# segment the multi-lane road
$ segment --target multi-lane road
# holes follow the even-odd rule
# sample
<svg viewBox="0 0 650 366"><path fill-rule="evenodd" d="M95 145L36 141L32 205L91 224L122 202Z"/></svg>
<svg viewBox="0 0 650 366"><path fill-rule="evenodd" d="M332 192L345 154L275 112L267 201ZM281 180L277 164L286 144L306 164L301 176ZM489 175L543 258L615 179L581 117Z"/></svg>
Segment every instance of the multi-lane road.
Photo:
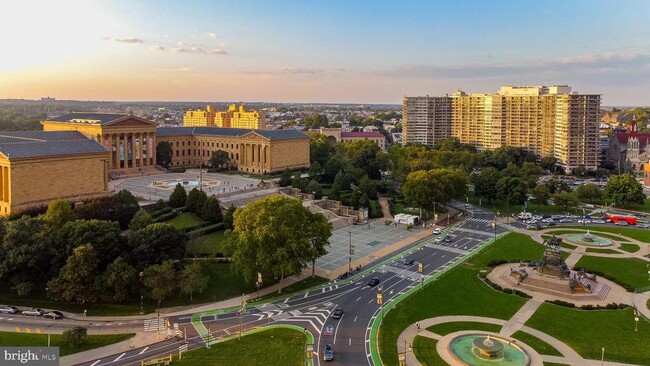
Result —
<svg viewBox="0 0 650 366"><path fill-rule="evenodd" d="M329 364L336 365L356 365L371 364L369 345L369 330L375 317L381 315L381 309L376 300L378 288L382 290L384 304L413 287L420 285L425 278L446 269L453 262L469 253L488 240L495 234L492 224L494 217L492 213L471 205L466 208L470 216L442 235L428 237L412 244L400 251L376 260L365 269L346 280L333 281L324 286L277 301L247 308L247 313L240 319L234 312L216 315L204 315L201 320L206 329L215 337L237 334L241 320L243 329L270 324L293 324L309 330L314 335L316 355L314 359L316 366L322 363L322 352L327 344L332 344L335 359ZM177 352L182 341L170 339L159 343L109 356L83 362L83 366L117 366L138 364L142 361ZM191 323L192 314L170 317L169 324L178 324L179 329L186 330L189 349L206 346L205 341ZM141 321L116 323L110 326L122 329L131 329L144 326ZM72 324L52 321L42 331L51 327L68 327ZM332 319L332 312L338 308L344 309L344 315L339 319ZM378 277L382 283L374 287L367 286L367 280ZM413 259L413 264L405 265L399 259ZM450 236L450 241L436 240L436 237ZM325 329L332 325L332 334L326 334ZM418 264L422 262L423 272L418 272ZM498 227L496 233L504 231ZM40 325L45 323L40 319Z"/></svg>

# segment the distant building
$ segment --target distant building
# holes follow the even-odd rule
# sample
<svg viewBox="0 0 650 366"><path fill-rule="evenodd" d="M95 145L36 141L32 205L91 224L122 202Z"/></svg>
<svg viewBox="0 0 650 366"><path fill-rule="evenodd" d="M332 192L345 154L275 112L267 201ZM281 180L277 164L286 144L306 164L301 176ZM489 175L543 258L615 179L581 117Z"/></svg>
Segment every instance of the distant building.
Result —
<svg viewBox="0 0 650 366"><path fill-rule="evenodd" d="M226 111L217 112L214 123L215 127L233 128L266 129L266 118L264 112L252 110L246 111L243 105L238 106L230 105Z"/></svg>
<svg viewBox="0 0 650 366"><path fill-rule="evenodd" d="M623 171L630 171L639 176L645 173L644 165L648 165L648 161L650 158L650 133L639 133L637 130L637 122L633 120L627 129L615 129L613 134L609 139L608 160L612 162Z"/></svg>
<svg viewBox="0 0 650 366"><path fill-rule="evenodd" d="M354 141L368 139L376 143L382 151L386 151L386 140L384 135L379 132L344 132L340 129L334 128L322 128L317 130L304 131L308 134L321 134L326 136L333 142L352 142Z"/></svg>
<svg viewBox="0 0 650 366"><path fill-rule="evenodd" d="M440 138L455 137L463 143L471 144L480 149L495 149L505 145L525 148L541 156L555 156L562 167L569 171L580 166L593 170L598 167L600 151L599 138L599 123L600 95L590 95L571 92L571 88L564 85L558 86L538 86L526 87L504 86L495 94L467 94L459 90L450 96L438 97L405 97L403 104L403 143L420 143L432 148Z"/></svg>
<svg viewBox="0 0 650 366"><path fill-rule="evenodd" d="M49 97L41 97L41 101L44 102L55 102L57 98L51 97L47 96Z"/></svg>
<svg viewBox="0 0 650 366"><path fill-rule="evenodd" d="M215 126L215 120L216 112L213 106L209 105L203 110L187 110L183 118L183 126L197 126L195 127Z"/></svg>

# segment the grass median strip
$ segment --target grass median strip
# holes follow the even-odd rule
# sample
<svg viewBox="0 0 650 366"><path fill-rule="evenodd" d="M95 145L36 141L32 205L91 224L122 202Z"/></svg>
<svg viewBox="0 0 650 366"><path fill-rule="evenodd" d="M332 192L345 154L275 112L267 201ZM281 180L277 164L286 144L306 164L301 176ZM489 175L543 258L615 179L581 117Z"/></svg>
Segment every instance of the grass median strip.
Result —
<svg viewBox="0 0 650 366"><path fill-rule="evenodd" d="M424 366L433 366L448 365L438 354L436 350L437 340L421 336L416 336L413 342L412 346L414 355L419 362ZM407 360L409 356L407 353Z"/></svg>
<svg viewBox="0 0 650 366"><path fill-rule="evenodd" d="M88 335L85 342L81 345L73 347L63 343L63 339L61 334L50 334L50 345L54 347L60 347L60 356L63 356L105 346L126 340L132 338L135 334L130 333L126 334L92 335ZM48 334L31 334L8 332L0 332L0 345L7 347L40 346L47 346L48 338Z"/></svg>
<svg viewBox="0 0 650 366"><path fill-rule="evenodd" d="M620 249L627 252L634 253L640 250L640 246L636 244L630 243L621 243L619 249Z"/></svg>
<svg viewBox="0 0 650 366"><path fill-rule="evenodd" d="M425 329L432 332L443 336L449 334L459 331L469 330L484 331L490 332L497 333L501 330L501 326L496 324L485 323L479 322L448 322L434 325Z"/></svg>

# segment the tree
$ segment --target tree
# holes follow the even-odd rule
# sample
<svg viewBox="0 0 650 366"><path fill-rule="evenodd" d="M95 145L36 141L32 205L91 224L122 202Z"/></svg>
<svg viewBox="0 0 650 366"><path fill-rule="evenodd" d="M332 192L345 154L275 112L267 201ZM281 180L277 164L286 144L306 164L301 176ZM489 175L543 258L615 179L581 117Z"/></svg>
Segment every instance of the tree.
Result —
<svg viewBox="0 0 650 366"><path fill-rule="evenodd" d="M236 209L234 205L231 204L227 210L224 216L223 222L224 224L224 229L228 230L232 230L234 228L233 221L233 216Z"/></svg>
<svg viewBox="0 0 650 366"><path fill-rule="evenodd" d="M285 169L282 174L278 182L278 183L280 187L286 187L290 185L291 185L291 181L292 177L291 176L291 171L290 173L289 169Z"/></svg>
<svg viewBox="0 0 650 366"><path fill-rule="evenodd" d="M185 203L186 211L196 214L200 216L201 215L201 211L207 199L206 193L194 187L187 196Z"/></svg>
<svg viewBox="0 0 650 366"><path fill-rule="evenodd" d="M575 195L575 194L568 192L560 192L553 195L553 199L556 205L562 206L566 212L570 207L574 207L578 205L579 201Z"/></svg>
<svg viewBox="0 0 650 366"><path fill-rule="evenodd" d="M146 227L151 224L155 222L149 212L141 208L135 215L129 224L129 229L133 231L141 229Z"/></svg>
<svg viewBox="0 0 650 366"><path fill-rule="evenodd" d="M57 277L48 282L49 294L58 301L72 301L84 303L88 302L93 303L99 299L100 287L98 261L96 253L91 244L85 244L75 248L72 254L67 260Z"/></svg>
<svg viewBox="0 0 650 366"><path fill-rule="evenodd" d="M308 258L311 262L312 268L312 277L315 277L315 261L322 256L326 255L328 253L327 248L329 245L329 239L332 233L333 224L329 222L325 216L319 213L313 213L308 220L308 236L310 244L308 251Z"/></svg>
<svg viewBox="0 0 650 366"><path fill-rule="evenodd" d="M320 181L321 175L323 171L323 170L322 166L317 162L313 162L315 163L312 163L308 171L308 176L310 180L316 180L317 182Z"/></svg>
<svg viewBox="0 0 650 366"><path fill-rule="evenodd" d="M63 339L63 343L71 347L77 347L85 343L87 338L87 329L79 326L74 327L69 329L63 332L62 339Z"/></svg>
<svg viewBox="0 0 650 366"><path fill-rule="evenodd" d="M204 291L207 287L209 278L203 271L201 263L197 261L190 262L192 263L186 265L181 274L180 281L180 288L182 293L190 295L190 300L192 300L194 291L200 293Z"/></svg>
<svg viewBox="0 0 650 366"><path fill-rule="evenodd" d="M508 203L510 205L515 205L522 204L526 201L527 197L527 189L526 184L521 178L517 177L503 177L498 180L496 187L497 189L497 197L504 202Z"/></svg>
<svg viewBox="0 0 650 366"><path fill-rule="evenodd" d="M333 182L338 173L345 170L347 166L347 163L340 154L337 153L332 155L327 161L323 168L322 180L326 182Z"/></svg>
<svg viewBox="0 0 650 366"><path fill-rule="evenodd" d="M548 201L550 197L550 194L547 187L542 184L538 184L532 191L533 198L532 201L539 204L546 205L548 204Z"/></svg>
<svg viewBox="0 0 650 366"><path fill-rule="evenodd" d="M102 281L104 288L102 292L107 296L106 300L120 303L127 299L134 287L134 284L137 279L136 275L137 275L135 268L127 263L125 259L122 256L118 257L110 264L108 266L103 274L103 280Z"/></svg>
<svg viewBox="0 0 650 366"><path fill-rule="evenodd" d="M169 200L169 205L176 208L185 206L186 201L187 197L187 193L186 191L180 183L178 183L171 194Z"/></svg>
<svg viewBox="0 0 650 366"><path fill-rule="evenodd" d="M205 201L201 210L201 218L206 221L213 223L217 223L223 221L223 216L219 200L214 196L209 196Z"/></svg>
<svg viewBox="0 0 650 366"><path fill-rule="evenodd" d="M377 188L375 183L376 181L369 179L367 175L364 175L359 181L359 190L362 194L366 194L370 200L376 200L378 196L377 195Z"/></svg>
<svg viewBox="0 0 650 366"><path fill-rule="evenodd" d="M109 211L111 220L119 222L121 228L126 229L129 223L136 213L140 208L137 200L133 194L124 188L111 197Z"/></svg>
<svg viewBox="0 0 650 366"><path fill-rule="evenodd" d="M577 177L584 177L587 175L588 171L584 166L578 166L572 170L572 174Z"/></svg>
<svg viewBox="0 0 650 366"><path fill-rule="evenodd" d="M176 273L173 260L167 260L160 264L155 264L144 269L143 282L144 285L150 298L157 301L157 306L159 310L162 301L173 294L177 287Z"/></svg>
<svg viewBox="0 0 650 366"><path fill-rule="evenodd" d="M555 166L557 162L557 158L553 156L547 156L540 159L540 166L545 170L552 172L555 170Z"/></svg>
<svg viewBox="0 0 650 366"><path fill-rule="evenodd" d="M158 264L168 260L178 260L182 259L185 252L185 235L170 224L162 223L156 223L134 232L129 235L129 245L133 257L131 262L136 264L136 268L141 269L153 264Z"/></svg>
<svg viewBox="0 0 650 366"><path fill-rule="evenodd" d="M433 189L435 189L431 184L428 173L424 170L413 172L407 176L406 182L402 185L402 189L405 200L410 203L421 209L426 209L431 206L434 200L434 194Z"/></svg>
<svg viewBox="0 0 650 366"><path fill-rule="evenodd" d="M257 272L270 271L280 279L278 293L281 293L283 280L286 276L299 273L312 260L310 248L311 217L314 215L298 200L277 195L273 195L247 204L244 208L237 209L234 214L234 227L229 245L232 253L232 265L235 272L243 276L246 281L254 281Z"/></svg>
<svg viewBox="0 0 650 366"><path fill-rule="evenodd" d="M51 226L55 228L59 228L63 226L67 222L75 220L75 215L73 210L69 201L65 199L56 199L49 202L47 210L45 214L45 220L49 222Z"/></svg>
<svg viewBox="0 0 650 366"><path fill-rule="evenodd" d="M156 164L161 166L168 170L172 162L172 146L170 142L164 141L160 141L156 147Z"/></svg>
<svg viewBox="0 0 650 366"><path fill-rule="evenodd" d="M472 175L472 179L474 186L475 195L483 198L488 200L489 203L491 203L493 199L497 198L497 183L500 179L500 175L499 171L495 168L491 167L486 167L481 170L480 173Z"/></svg>
<svg viewBox="0 0 650 366"><path fill-rule="evenodd" d="M314 199L319 199L322 195L322 188L320 184L315 180L311 179L307 185L306 189L307 193L311 193L314 194Z"/></svg>
<svg viewBox="0 0 650 366"><path fill-rule="evenodd" d="M335 152L334 144L327 136L320 134L315 134L310 136L310 161L312 164L317 163L323 167Z"/></svg>
<svg viewBox="0 0 650 366"><path fill-rule="evenodd" d="M637 182L633 175L629 174L623 174L610 177L609 181L605 187L603 196L609 201L611 201L618 205L624 206L631 203L643 204L646 197L643 192L643 188L641 184Z"/></svg>
<svg viewBox="0 0 650 366"><path fill-rule="evenodd" d="M301 174L300 172L296 172L292 180L291 186L298 189L303 192L305 191L306 185L305 181L301 178Z"/></svg>
<svg viewBox="0 0 650 366"><path fill-rule="evenodd" d="M217 151L213 153L209 161L210 168L211 167L217 169L219 169L227 165L229 160L229 157L227 152L222 150L217 150Z"/></svg>
<svg viewBox="0 0 650 366"><path fill-rule="evenodd" d="M99 268L104 268L126 250L125 241L121 234L120 226L117 222L111 221L96 220L78 220L69 222L65 224L53 241L53 249L55 254L52 260L52 272L55 274L65 263L68 258L78 246L91 243L97 258Z"/></svg>
<svg viewBox="0 0 650 366"><path fill-rule="evenodd" d="M593 201L601 198L603 193L601 189L597 185L590 183L584 184L579 186L576 190L577 197L581 200L586 201L591 203Z"/></svg>

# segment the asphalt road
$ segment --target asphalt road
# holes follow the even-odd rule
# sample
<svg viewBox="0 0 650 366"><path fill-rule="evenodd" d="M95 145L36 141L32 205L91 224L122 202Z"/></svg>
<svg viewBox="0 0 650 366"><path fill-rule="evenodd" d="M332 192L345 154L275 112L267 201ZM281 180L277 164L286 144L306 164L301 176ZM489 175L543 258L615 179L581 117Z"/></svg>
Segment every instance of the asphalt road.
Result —
<svg viewBox="0 0 650 366"><path fill-rule="evenodd" d="M444 269L458 257L470 252L496 234L492 225L493 214L470 204L467 208L470 215L450 233L451 241L435 241L435 235L403 248L399 256L415 260L412 265L407 266L396 260L388 261L396 252L372 263L385 263L374 270L344 281L333 281L325 288L304 293L282 300L248 308L247 314L241 318L243 329L269 324L293 324L310 330L315 336L315 351L318 357L314 357L315 365L322 365L322 352L326 344L332 344L335 359L327 364L336 365L356 365L371 364L369 345L369 329L374 318L382 315L381 307L376 302L377 289L381 286L385 304L414 286L419 286L424 278ZM86 362L82 366L116 366L140 364L141 361L176 353L183 342L174 338L148 346ZM237 334L240 326L240 319L234 312L201 318L203 323L215 337ZM205 347L205 342L198 335L191 323L191 314L169 318L170 322L178 324L179 329L187 331L188 349ZM46 329L56 326L69 327L65 320L51 321L35 318L35 325L41 324ZM131 323L109 325L123 328L142 327L142 320ZM330 316L336 308L342 308L345 312L342 318L334 319ZM370 287L365 283L374 276L381 280L380 286ZM328 324L334 328L332 334L324 334ZM418 263L423 263L423 274L418 273ZM503 228L497 227L496 233L502 232Z"/></svg>

